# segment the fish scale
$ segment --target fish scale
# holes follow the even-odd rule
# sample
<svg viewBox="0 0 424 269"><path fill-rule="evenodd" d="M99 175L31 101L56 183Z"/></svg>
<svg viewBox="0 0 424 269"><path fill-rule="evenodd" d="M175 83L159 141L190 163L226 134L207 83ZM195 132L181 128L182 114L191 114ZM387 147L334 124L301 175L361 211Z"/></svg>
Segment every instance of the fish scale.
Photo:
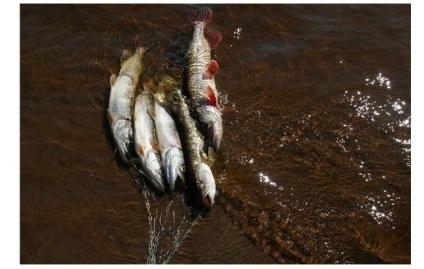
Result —
<svg viewBox="0 0 424 269"><path fill-rule="evenodd" d="M150 181L159 191L164 192L165 188L164 182L162 178L163 174L161 167L161 161L157 146L157 141L154 122L147 111L153 108L153 97L149 90L144 87L145 89L136 97L134 111L134 139L136 152L139 157L143 170Z"/></svg>
<svg viewBox="0 0 424 269"><path fill-rule="evenodd" d="M139 47L133 56L128 50L124 51L121 58L121 68L117 77L114 73L110 79L111 91L109 101L109 106L107 110L107 117L110 124L113 137L119 153L122 158L126 163L131 164L136 157L131 153L134 152L133 145L133 130L132 126L133 116L135 91L141 74L143 70L142 60L144 53L144 48Z"/></svg>
<svg viewBox="0 0 424 269"><path fill-rule="evenodd" d="M196 114L202 128L206 135L206 146L214 148L216 150L219 148L222 137L222 123L221 114L219 110L219 104L218 95L214 78L216 75L219 67L217 62L211 59L211 46L216 47L223 37L220 32L215 31L208 34L208 41L205 37L205 28L213 16L211 8L203 8L198 10L189 10L186 14L193 26L193 34L186 56L187 84L188 91L190 98L190 106L192 111Z"/></svg>
<svg viewBox="0 0 424 269"><path fill-rule="evenodd" d="M212 207L216 193L216 186L214 177L208 163L209 161L203 149L204 145L204 141L202 136L199 132L195 121L190 114L189 108L180 90L176 88L169 90L166 96L172 110L175 115L176 120L181 128L186 147L186 152L188 156L190 174L194 177L202 195L202 202L207 207Z"/></svg>

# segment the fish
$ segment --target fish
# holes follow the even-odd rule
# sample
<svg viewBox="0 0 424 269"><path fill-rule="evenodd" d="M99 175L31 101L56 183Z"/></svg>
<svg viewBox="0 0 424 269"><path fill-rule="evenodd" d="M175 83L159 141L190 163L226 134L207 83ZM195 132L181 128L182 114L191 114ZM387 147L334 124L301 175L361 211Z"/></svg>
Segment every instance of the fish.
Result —
<svg viewBox="0 0 424 269"><path fill-rule="evenodd" d="M185 166L184 157L179 134L175 123L167 106L164 93L163 91L159 89L153 94L154 98L154 103L153 108L149 112L155 123L158 146L161 157L166 179L167 180L170 191L173 191L178 178L182 179L181 185L185 185L185 179L184 175L185 171Z"/></svg>
<svg viewBox="0 0 424 269"><path fill-rule="evenodd" d="M213 148L215 151L219 149L221 142L223 133L222 118L221 119L219 96L216 87L215 80L219 67L217 61L211 59L211 49L216 48L222 39L222 34L218 31L211 31L205 34L205 28L212 18L212 10L207 7L196 10L192 9L187 10L187 16L193 27L193 31L192 38L189 44L187 52L185 56L186 60L187 88L191 111L193 111L200 123L202 128L205 130L206 138L205 146Z"/></svg>
<svg viewBox="0 0 424 269"><path fill-rule="evenodd" d="M113 137L119 153L122 159L128 164L133 165L137 161L137 157L133 155L134 149L133 126L133 116L135 92L139 81L139 78L143 71L144 67L142 60L145 50L143 47L138 47L133 55L129 50L124 50L121 59L121 67L118 75L112 74L110 78L110 83L111 89L109 101L109 105L107 111L107 117L110 124Z"/></svg>
<svg viewBox="0 0 424 269"><path fill-rule="evenodd" d="M139 158L139 160L143 169L143 172L156 189L162 192L165 192L165 185L163 179L164 175L162 169L161 161L155 129L155 124L148 111L153 109L154 103L152 94L145 85L145 89L138 94L135 100L134 113L134 138L135 150Z"/></svg>
<svg viewBox="0 0 424 269"><path fill-rule="evenodd" d="M197 127L196 122L192 117L190 113L190 109L180 89L174 88L167 92L166 97L173 113L183 135L182 136L185 141L185 148L189 162L187 166L191 175L194 177L198 188L201 192L202 202L205 207L210 208L214 203L216 192L216 186L213 174L208 164L208 158L204 150L204 140Z"/></svg>

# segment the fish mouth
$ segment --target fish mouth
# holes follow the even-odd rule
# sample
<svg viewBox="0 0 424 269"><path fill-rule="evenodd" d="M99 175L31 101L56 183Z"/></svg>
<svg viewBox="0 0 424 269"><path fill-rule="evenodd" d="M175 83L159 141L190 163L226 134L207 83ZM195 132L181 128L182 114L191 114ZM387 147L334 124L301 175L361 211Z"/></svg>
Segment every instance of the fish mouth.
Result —
<svg viewBox="0 0 424 269"><path fill-rule="evenodd" d="M128 149L129 149L129 143L127 143L118 139L115 139L115 141L119 154L124 161L124 162L128 164L132 164L132 161L133 159Z"/></svg>
<svg viewBox="0 0 424 269"><path fill-rule="evenodd" d="M165 192L165 187L164 183L162 179L162 174L161 165L154 151L149 151L145 160L143 163L143 167L147 175L146 175L151 183L155 186L155 188L162 192Z"/></svg>
<svg viewBox="0 0 424 269"><path fill-rule="evenodd" d="M175 184L177 180L177 176L178 177L184 182L185 181L184 176L184 170L185 172L184 163L184 158L181 149L174 147L172 147L167 151L165 155L164 166L166 177L170 189L172 192L175 188Z"/></svg>
<svg viewBox="0 0 424 269"><path fill-rule="evenodd" d="M120 119L113 123L112 130L113 137L118 151L122 159L128 164L133 164L133 160L137 155L135 151L133 140L133 133L132 129L128 120Z"/></svg>
<svg viewBox="0 0 424 269"><path fill-rule="evenodd" d="M214 178L212 172L207 164L203 163L198 164L195 169L196 169L195 173L197 182L198 182L198 186L200 189L202 202L205 207L210 208L214 203L214 201L216 193L216 187Z"/></svg>
<svg viewBox="0 0 424 269"><path fill-rule="evenodd" d="M216 152L219 148L221 143L223 131L221 114L216 107L207 105L209 106L201 106L196 109L198 114L199 118L198 118L205 132L205 147L212 147Z"/></svg>

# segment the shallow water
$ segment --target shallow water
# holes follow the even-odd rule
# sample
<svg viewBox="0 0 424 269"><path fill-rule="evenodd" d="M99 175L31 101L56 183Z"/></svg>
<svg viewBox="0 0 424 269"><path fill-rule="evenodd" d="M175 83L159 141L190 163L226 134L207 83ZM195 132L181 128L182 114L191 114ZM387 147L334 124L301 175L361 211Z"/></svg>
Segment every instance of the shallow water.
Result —
<svg viewBox="0 0 424 269"><path fill-rule="evenodd" d="M216 82L226 108L223 115L224 137L222 159L213 169L219 180L220 191L215 206L193 228L170 263L411 263L411 45L411 5L211 5L214 15L209 28L221 31L224 39L213 55L221 67ZM187 43L192 29L184 15L185 5L25 5L21 6L21 96L20 100L21 126L21 263L145 263L148 256L149 230L145 198L134 183L135 173L113 154L115 149L105 114L110 91L109 76L119 71L119 59L124 48L132 50L138 45L160 43L146 61L153 66L160 64L165 48ZM172 208L178 216L190 211L177 194ZM163 194L152 205L160 213L172 198Z"/></svg>

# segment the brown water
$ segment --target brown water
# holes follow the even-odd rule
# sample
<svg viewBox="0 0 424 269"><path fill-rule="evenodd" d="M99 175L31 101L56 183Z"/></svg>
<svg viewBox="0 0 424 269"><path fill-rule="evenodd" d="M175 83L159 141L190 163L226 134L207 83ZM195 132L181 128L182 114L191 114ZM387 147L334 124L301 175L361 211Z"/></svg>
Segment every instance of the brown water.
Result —
<svg viewBox="0 0 424 269"><path fill-rule="evenodd" d="M411 5L211 5L214 13L210 28L222 31L223 41L213 55L221 67L216 82L227 109L223 116L224 131L223 156L228 155L228 164L221 160L214 168L220 188L217 204L196 224L170 263L411 263L411 66ZM124 48L133 50L137 45L160 42L159 48L187 43L192 29L183 13L187 5L28 5L21 5L21 219L21 263L145 263L148 256L149 230L145 197L134 182L135 172L121 163L118 154L113 158L114 146L105 115L110 90L109 76L119 71L119 58ZM191 211L176 194L172 208L178 216ZM150 207L160 213L172 198L162 194ZM156 48L147 59L153 66L161 50Z"/></svg>

